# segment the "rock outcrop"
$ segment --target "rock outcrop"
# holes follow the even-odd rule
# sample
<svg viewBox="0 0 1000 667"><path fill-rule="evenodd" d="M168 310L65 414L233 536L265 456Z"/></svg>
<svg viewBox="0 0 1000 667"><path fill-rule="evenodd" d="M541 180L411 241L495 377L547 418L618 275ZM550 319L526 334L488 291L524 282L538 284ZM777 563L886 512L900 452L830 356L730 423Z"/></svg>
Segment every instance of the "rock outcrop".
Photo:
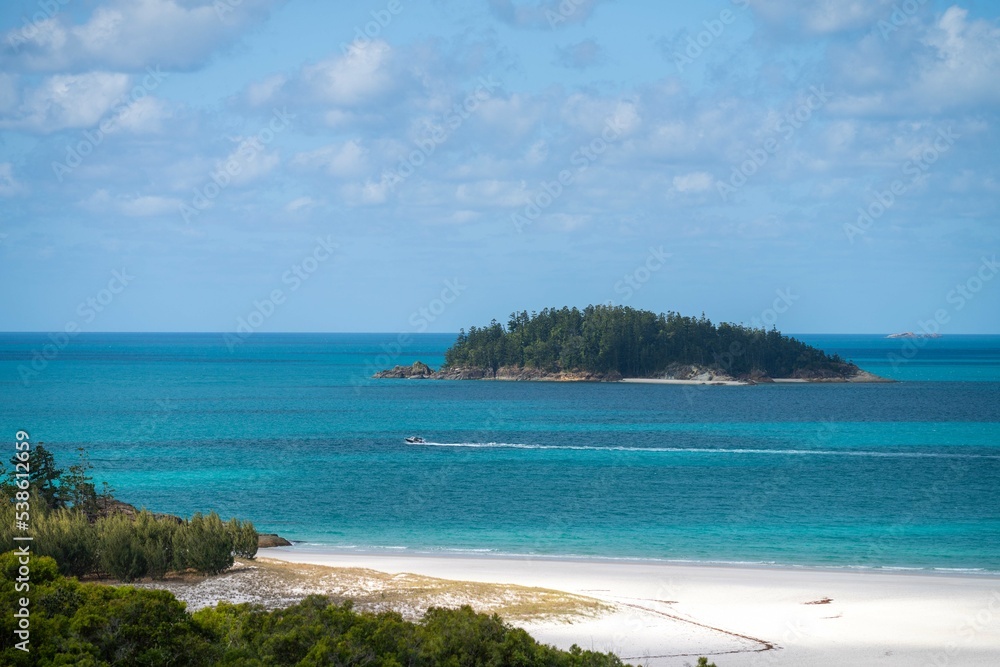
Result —
<svg viewBox="0 0 1000 667"><path fill-rule="evenodd" d="M258 548L267 548L285 546L292 546L292 543L276 534L258 534Z"/></svg>
<svg viewBox="0 0 1000 667"><path fill-rule="evenodd" d="M498 368L495 373L490 369L475 367L446 367L436 372L424 363L417 361L411 366L398 365L390 369L378 372L372 378L377 379L427 379L472 380L525 381L617 381L623 378L617 373L604 374L587 372L547 372L532 368L508 366Z"/></svg>
<svg viewBox="0 0 1000 667"><path fill-rule="evenodd" d="M550 372L528 367L502 366L496 370L473 367L447 367L436 371L418 360L411 366L398 365L390 369L375 373L374 379L431 379L464 380L530 381L575 382L616 382L624 379L618 372L598 373L583 371L566 371ZM649 379L681 380L691 382L713 383L738 381L749 384L772 383L775 379L758 372L743 376L733 376L722 369L688 364L672 364L663 372ZM855 382L859 383L894 382L863 370L853 365L845 365L845 373L839 374L831 370L815 372L803 370L786 379L810 382Z"/></svg>
<svg viewBox="0 0 1000 667"><path fill-rule="evenodd" d="M887 339L901 339L924 338L936 339L942 337L942 335L938 333L921 333L921 334L910 332L904 332L902 333L896 333L886 336Z"/></svg>
<svg viewBox="0 0 1000 667"><path fill-rule="evenodd" d="M140 510L128 503L112 498L108 499L101 499L97 502L99 507L98 514L99 517L105 517L117 514L121 514L133 520L138 516ZM153 512L153 518L171 520L176 523L183 523L183 519L178 516L170 514Z"/></svg>

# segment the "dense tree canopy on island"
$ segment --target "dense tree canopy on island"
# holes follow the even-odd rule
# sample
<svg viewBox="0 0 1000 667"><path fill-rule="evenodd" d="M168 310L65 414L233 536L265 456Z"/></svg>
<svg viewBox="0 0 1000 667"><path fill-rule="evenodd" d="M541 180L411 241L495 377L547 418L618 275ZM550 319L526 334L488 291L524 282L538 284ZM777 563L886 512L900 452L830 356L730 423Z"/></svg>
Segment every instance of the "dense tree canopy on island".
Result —
<svg viewBox="0 0 1000 667"><path fill-rule="evenodd" d="M704 316L700 318L686 317L674 312L657 314L624 306L592 305L580 310L576 308L545 309L538 313L512 313L506 327L494 320L489 326L464 329L446 355L446 368L469 367L481 368L494 375L501 367L527 367L549 372L579 371L635 377L653 377L667 372L672 365L685 364L721 371L735 377L769 377L846 378L860 370L855 366L778 332L725 323L715 325Z"/></svg>

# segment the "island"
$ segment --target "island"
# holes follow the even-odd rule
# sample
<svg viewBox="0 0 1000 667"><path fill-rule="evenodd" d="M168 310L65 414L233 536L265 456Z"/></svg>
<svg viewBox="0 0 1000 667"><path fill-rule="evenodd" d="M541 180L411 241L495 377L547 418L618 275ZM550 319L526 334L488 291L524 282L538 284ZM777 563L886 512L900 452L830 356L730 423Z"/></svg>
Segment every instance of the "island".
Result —
<svg viewBox="0 0 1000 667"><path fill-rule="evenodd" d="M714 324L702 314L699 319L672 312L658 314L625 306L591 305L584 308L547 308L537 313L511 313L506 327L494 320L487 326L461 330L454 345L446 351L444 367L436 371L418 360L411 366L399 366L376 373L373 378L480 380L589 381L611 382L630 381L712 384L754 384L770 382L890 382L840 358L778 332L728 323Z"/></svg>
<svg viewBox="0 0 1000 667"><path fill-rule="evenodd" d="M904 332L891 334L886 336L887 339L910 339L917 338L922 339L924 338L935 339L943 337L938 333L923 333Z"/></svg>

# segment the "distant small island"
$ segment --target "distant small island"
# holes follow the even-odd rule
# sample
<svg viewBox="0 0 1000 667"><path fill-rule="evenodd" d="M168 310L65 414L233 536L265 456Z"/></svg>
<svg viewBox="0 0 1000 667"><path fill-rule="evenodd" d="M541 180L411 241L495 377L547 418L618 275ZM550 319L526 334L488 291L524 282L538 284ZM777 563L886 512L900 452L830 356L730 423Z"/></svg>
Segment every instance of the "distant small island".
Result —
<svg viewBox="0 0 1000 667"><path fill-rule="evenodd" d="M750 384L786 381L809 382L890 382L852 364L778 332L725 323L716 325L706 318L686 317L674 312L663 314L621 306L588 306L582 310L575 308L545 309L538 313L512 313L505 327L495 320L490 325L461 331L455 344L446 351L444 366L438 372L419 361L410 366L399 366L374 374L375 378L559 381L649 381L709 384Z"/></svg>
<svg viewBox="0 0 1000 667"><path fill-rule="evenodd" d="M943 336L938 333L925 333L903 332L901 333L896 333L885 336L888 339L901 339L926 338L933 339L940 338Z"/></svg>

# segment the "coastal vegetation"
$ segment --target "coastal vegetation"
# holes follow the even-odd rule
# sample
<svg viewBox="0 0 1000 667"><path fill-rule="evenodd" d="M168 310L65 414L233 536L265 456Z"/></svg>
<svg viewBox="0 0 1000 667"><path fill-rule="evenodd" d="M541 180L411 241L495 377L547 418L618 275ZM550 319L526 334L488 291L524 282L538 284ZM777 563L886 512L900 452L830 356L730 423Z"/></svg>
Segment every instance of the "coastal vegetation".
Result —
<svg viewBox="0 0 1000 667"><path fill-rule="evenodd" d="M266 666L326 664L429 667L439 665L613 667L625 665L617 656L573 647L566 651L538 643L524 630L511 626L495 614L476 613L469 605L454 609L431 607L414 623L396 611L356 612L350 601L339 603L324 595L312 595L285 608L270 610L260 605L222 603L190 613L171 591L80 581L79 577L110 577L127 582L146 577L158 579L170 572L218 573L232 565L235 557L254 558L258 536L251 523L234 520L224 524L216 513L194 515L189 521L148 511L126 512L107 487L97 494L85 453L81 449L78 462L64 471L57 468L52 453L39 443L30 453L31 552L26 571L23 556L13 551L0 554L0 604L6 609L27 609L30 629L30 648L19 635L24 619L8 613L0 621L0 664L16 666L93 665L202 666L217 665ZM0 503L0 539L4 545L14 544L15 502ZM0 465L0 486L9 499L20 501L16 473L4 474Z"/></svg>
<svg viewBox="0 0 1000 667"><path fill-rule="evenodd" d="M31 561L30 653L15 648L17 619L9 613L0 618L0 663L14 667L25 665L183 665L193 667L215 665L267 666L336 664L386 666L436 666L440 665L614 667L624 664L614 655L584 651L576 646L566 652L538 643L524 631L507 625L497 616L476 613L468 606L457 609L430 608L419 622L405 621L397 612L363 613L353 612L350 602L339 605L324 596L313 595L288 608L269 611L257 605L224 603L192 613L168 591L83 583L59 574L60 566L50 557L34 557ZM14 553L0 554L0 606L16 610L23 593L14 589L20 563Z"/></svg>
<svg viewBox="0 0 1000 667"><path fill-rule="evenodd" d="M649 378L663 375L680 365L712 370L739 379L793 378L816 379L846 379L860 372L856 366L776 331L725 323L715 325L703 315L699 318L683 316L675 312L657 314L624 306L592 305L581 310L574 308L548 308L536 313L511 313L506 326L494 320L489 325L462 330L456 342L446 353L445 369L472 368L484 370L487 377L496 377L502 368L532 368L546 373L585 372L607 377Z"/></svg>
<svg viewBox="0 0 1000 667"><path fill-rule="evenodd" d="M127 582L147 577L161 579L169 572L193 572L216 575L232 566L235 556L251 559L257 554L258 535L252 523L233 519L224 523L216 513L196 514L189 519L137 510L114 499L107 484L99 494L90 474L91 468L85 450L78 450L78 461L64 471L56 467L53 454L40 443L31 450L27 463L29 492L18 489L15 471L9 472L0 484L0 492L11 500L18 492L25 493L30 509L30 530L33 554L55 558L60 574L80 577L90 575L104 576ZM15 503L0 503L0 543L10 545L18 532L15 528ZM15 458L10 461L16 467L21 461Z"/></svg>

